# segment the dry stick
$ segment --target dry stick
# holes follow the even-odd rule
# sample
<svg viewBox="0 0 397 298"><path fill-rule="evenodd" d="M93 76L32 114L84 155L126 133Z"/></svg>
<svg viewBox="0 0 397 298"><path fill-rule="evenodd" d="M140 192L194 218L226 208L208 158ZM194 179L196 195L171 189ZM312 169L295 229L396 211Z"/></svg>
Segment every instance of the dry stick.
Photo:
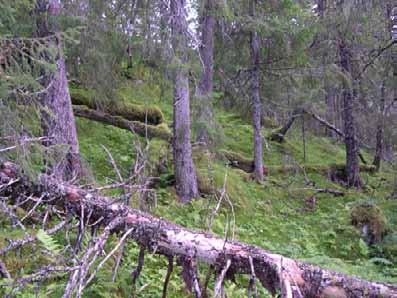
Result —
<svg viewBox="0 0 397 298"><path fill-rule="evenodd" d="M123 255L124 250L125 242L123 242L119 251L119 255L117 257L115 265L113 269L112 278L112 282L115 282L117 275L118 271Z"/></svg>
<svg viewBox="0 0 397 298"><path fill-rule="evenodd" d="M163 288L162 297L162 298L166 298L167 296L167 290L170 278L173 271L174 261L174 256L170 255L168 257L167 255L168 261L167 273L166 275Z"/></svg>
<svg viewBox="0 0 397 298"><path fill-rule="evenodd" d="M251 272L249 283L248 292L248 297L250 298L252 293L253 298L257 298L258 296L256 285L256 276L253 263L253 260L251 256L249 256L249 260Z"/></svg>
<svg viewBox="0 0 397 298"><path fill-rule="evenodd" d="M223 282L227 272L230 267L231 263L231 261L232 260L228 259L224 267L216 280L214 288L214 298L216 298L221 294L223 285Z"/></svg>
<svg viewBox="0 0 397 298"><path fill-rule="evenodd" d="M118 178L120 183L123 183L123 178L114 159L112 155L108 149L103 145L101 145L103 149L104 149L108 156L110 162L113 167L114 170Z"/></svg>
<svg viewBox="0 0 397 298"><path fill-rule="evenodd" d="M80 297L84 288L83 286L83 282L90 268L97 258L111 233L114 228L121 224L123 221L121 217L116 217L105 227L103 233L96 240L92 247L88 248L86 252L81 259L79 270L77 270L70 276L68 281L65 287L63 298L71 298L77 286L78 287L77 297Z"/></svg>
<svg viewBox="0 0 397 298"><path fill-rule="evenodd" d="M19 240L9 240L10 244L4 248L0 249L0 255L3 255L9 251L23 246L24 245L28 244L37 240L37 236L35 235L33 236L29 236L23 239ZM55 233L64 227L66 223L66 221L62 221L51 229L45 231L47 235L51 235Z"/></svg>
<svg viewBox="0 0 397 298"><path fill-rule="evenodd" d="M109 258L124 244L126 239L129 235L134 229L135 228L130 228L120 239L119 241L110 253L102 260L94 271L84 284L84 287L91 282L98 272Z"/></svg>
<svg viewBox="0 0 397 298"><path fill-rule="evenodd" d="M202 298L207 298L208 296L208 295L207 291L209 282L212 274L214 270L214 265L210 264L212 265L209 265L208 272L207 272L203 287L202 296Z"/></svg>
<svg viewBox="0 0 397 298"><path fill-rule="evenodd" d="M24 143L28 143L41 141L48 140L48 138L46 137L39 137L35 138L23 138L19 140L22 144ZM0 149L0 153L12 150L17 148L18 146L19 145L14 145L12 146Z"/></svg>
<svg viewBox="0 0 397 298"><path fill-rule="evenodd" d="M1 260L0 261L0 276L2 276L8 279L11 279L11 276L9 272L6 267L5 263Z"/></svg>
<svg viewBox="0 0 397 298"><path fill-rule="evenodd" d="M44 195L42 195L37 201L36 203L29 211L21 220L21 222L22 222L32 214L38 206L43 201Z"/></svg>
<svg viewBox="0 0 397 298"><path fill-rule="evenodd" d="M11 208L8 207L3 200L0 200L0 207L1 211L8 216L13 224L16 223L26 234L26 229L24 225L21 222L18 217Z"/></svg>
<svg viewBox="0 0 397 298"><path fill-rule="evenodd" d="M15 279L9 283L3 283L4 286L8 285L9 286L16 285L16 288L13 289L11 294L7 297L15 297L17 292L24 288L27 283L31 283L43 281L47 279L53 279L57 274L62 273L79 270L79 266L68 267L62 266L55 266L47 265L38 270L31 274L20 278Z"/></svg>
<svg viewBox="0 0 397 298"><path fill-rule="evenodd" d="M132 275L132 298L135 298L136 296L136 282L142 270L144 263L145 247L141 245L138 258L138 262L137 266L131 275Z"/></svg>
<svg viewBox="0 0 397 298"><path fill-rule="evenodd" d="M196 257L191 255L187 255L189 256L180 256L179 260L180 264L182 267L182 273L181 271L182 278L189 292L193 292L195 297L196 298L200 298L202 297L200 285L197 272Z"/></svg>

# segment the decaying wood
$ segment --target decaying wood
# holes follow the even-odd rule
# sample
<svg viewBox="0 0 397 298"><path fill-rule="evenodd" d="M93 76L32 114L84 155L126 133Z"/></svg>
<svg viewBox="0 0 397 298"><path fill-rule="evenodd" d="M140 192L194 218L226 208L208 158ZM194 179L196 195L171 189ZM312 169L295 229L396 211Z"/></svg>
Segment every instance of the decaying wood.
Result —
<svg viewBox="0 0 397 298"><path fill-rule="evenodd" d="M299 167L293 165L275 166L270 166L266 167L267 175L280 174L284 174L298 172L302 170L306 172L318 173L326 175L330 175L336 171L343 172L346 164L332 164L328 166L313 164L315 165L302 165L299 169ZM252 173L254 170L254 161L235 152L222 150L220 152L220 158L225 158L232 167L240 169L248 173ZM376 172L376 167L372 165L360 164L360 172L372 173Z"/></svg>
<svg viewBox="0 0 397 298"><path fill-rule="evenodd" d="M97 110L91 109L85 106L79 105L81 106L75 105L73 107L73 111L76 116L85 118L106 124L110 125L133 132L141 136L151 138L158 138L163 139L167 141L171 141L171 132L165 127L161 125L157 126L150 125L146 125L142 122L136 121L131 121L127 120L120 116L113 116L104 112Z"/></svg>
<svg viewBox="0 0 397 298"><path fill-rule="evenodd" d="M149 124L150 125L156 125L160 124L164 122L164 117L161 111L158 107L153 106L149 106L139 105L133 104L119 100L109 100L103 104L103 112L104 112L113 116L118 116L123 118L129 121L136 121ZM90 96L90 92L88 90L80 89L71 89L71 99L73 105L81 105L86 106L91 109L97 109L98 105L98 100Z"/></svg>
<svg viewBox="0 0 397 298"><path fill-rule="evenodd" d="M397 286L368 281L323 269L309 264L272 253L263 249L240 242L227 240L209 233L191 230L141 211L113 201L109 198L88 192L75 186L61 183L46 175L41 175L37 183L33 183L18 173L14 164L4 162L0 167L0 183L9 186L1 188L2 196L11 201L15 200L23 194L28 195L34 193L44 193L52 200L47 200L48 204L55 204L79 218L83 212L90 212L90 222L98 222L105 228L99 239L85 255L83 261L88 254L98 254L108 233L125 232L131 230L130 237L140 245L155 253L168 256L173 255L214 265L218 268L225 268L225 260L230 260L230 266L228 272L235 274L250 274L254 271L256 277L271 294L281 293L288 293L281 297L390 297L397 297ZM69 282L76 282L73 276L80 274L86 275L89 266L85 268L80 268L72 273ZM8 184L16 178L20 178L16 183ZM98 221L99 217L104 220Z"/></svg>

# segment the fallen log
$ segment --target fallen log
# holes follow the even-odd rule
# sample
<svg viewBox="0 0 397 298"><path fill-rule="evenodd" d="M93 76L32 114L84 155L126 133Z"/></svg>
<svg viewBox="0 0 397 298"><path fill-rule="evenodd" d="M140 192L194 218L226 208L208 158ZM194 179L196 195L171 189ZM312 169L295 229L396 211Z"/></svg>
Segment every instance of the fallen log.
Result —
<svg viewBox="0 0 397 298"><path fill-rule="evenodd" d="M138 105L124 102L120 101L114 101L103 105L104 111L112 116L118 116L122 117L126 120L133 121L137 121L145 123L152 125L156 125L160 124L164 122L164 117L162 111L158 107L152 106L148 106ZM93 109L97 109L97 104L94 99L90 96L90 92L88 90L82 89L71 88L70 91L72 103L74 105L83 105Z"/></svg>
<svg viewBox="0 0 397 298"><path fill-rule="evenodd" d="M328 175L335 172L344 172L345 168L345 164L332 164L328 166L320 165L302 165L298 167L293 165L271 166L266 167L268 175L277 174L285 174L292 173L303 170L309 173L318 173ZM235 152L222 150L220 152L220 157L226 158L231 166L242 170L248 173L252 173L254 169L254 161ZM360 172L375 173L376 171L376 167L372 165L362 164L360 166Z"/></svg>
<svg viewBox="0 0 397 298"><path fill-rule="evenodd" d="M85 118L106 124L110 125L133 132L141 136L151 138L159 138L170 142L172 136L171 132L165 124L161 124L156 126L147 124L137 121L131 121L127 120L120 116L114 116L110 114L97 110L91 109L89 107L81 105L73 105L73 111L76 116Z"/></svg>
<svg viewBox="0 0 397 298"><path fill-rule="evenodd" d="M281 293L281 297L295 298L308 297L384 297L388 298L397 297L397 286L363 280L359 278L334 272L276 254L257 247L236 241L232 241L207 233L191 230L141 211L113 201L109 198L92 193L72 185L61 183L46 175L42 175L35 184L18 173L17 168L14 164L7 162L0 165L0 186L2 197L6 197L9 201L18 199L21 195L41 194L50 198L47 202L64 208L65 212L71 212L74 216L88 218L90 222L106 227L110 233L123 232L142 246L153 252L167 256L176 256L187 259L204 262L215 266L220 270L229 264L226 276L231 276L235 274L248 274L256 277L271 294ZM72 271L71 276L77 274ZM98 250L103 246L98 245Z"/></svg>

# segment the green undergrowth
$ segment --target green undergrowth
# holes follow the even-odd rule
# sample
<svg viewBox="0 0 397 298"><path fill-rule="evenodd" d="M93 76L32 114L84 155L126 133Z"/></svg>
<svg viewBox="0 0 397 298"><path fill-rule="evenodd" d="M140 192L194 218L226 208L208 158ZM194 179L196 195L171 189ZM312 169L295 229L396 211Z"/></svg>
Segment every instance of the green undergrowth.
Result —
<svg viewBox="0 0 397 298"><path fill-rule="evenodd" d="M212 232L264 248L270 251L306 261L323 267L372 280L397 283L397 200L386 199L392 191L393 174L389 170L376 174L362 172L363 189L359 191L346 189L332 182L320 171L305 171L302 165L324 167L345 162L344 146L334 140L308 133L304 150L299 129L291 128L284 143L267 142L264 152L264 164L270 167L296 167L294 171L286 173L282 171L271 173L262 184L255 183L249 174L238 169L232 168L214 152L225 150L238 153L248 158L252 157L252 127L234 114L217 109L215 114L222 130L223 140L210 152L196 147L193 152L201 188L208 190L205 196L186 205L179 204L174 188L164 183L156 190L157 204L150 212L186 227L207 230L211 213L224 186L226 194L211 227ZM164 156L172 157L167 142L155 139L148 141L123 130L84 119L77 119L78 132L81 152L92 179L99 185L113 182L118 179L104 147L108 149L124 178L128 176L134 164L138 146L150 159L150 164L154 165ZM126 248L116 284L111 282L113 259L107 264L83 297L128 297L131 292L131 273L137 262L138 249L135 243L129 243ZM162 91L156 76L145 73L141 79L129 79L118 92L125 101L134 104L147 104L160 108L168 125L172 119L172 94L170 88ZM362 239L359 232L351 223L351 209L360 202L370 202L377 205L387 220L387 234L382 242L369 246ZM154 255L146 254L145 265L138 281L138 297L160 297L167 267L165 258ZM180 277L179 265L170 280L169 297L187 297ZM227 282L226 291L229 297L245 297L246 291L240 286L248 284L246 278L240 277L238 286ZM324 193L315 193L314 188L328 188L345 192L345 196L337 197ZM170 161L160 178L165 179L173 175ZM28 268L42 261L33 259L24 263ZM62 287L58 287L47 297L56 297ZM16 262L16 256L10 256L6 263ZM200 271L203 280L207 269L203 266ZM0 236L0 247L5 243L5 236ZM270 129L264 129L264 135L270 133ZM371 160L370 155L365 153L366 160ZM61 244L63 238L56 238ZM16 238L22 235L11 235ZM262 295L264 290L260 287Z"/></svg>
<svg viewBox="0 0 397 298"><path fill-rule="evenodd" d="M396 257L389 252L394 250L397 226L397 202L385 199L391 192L392 174L386 172L378 174L362 173L364 187L362 191L348 190L332 182L320 171L313 170L305 172L302 165L324 168L345 162L344 147L335 140L310 134L306 135L306 148L304 149L299 129L293 129L288 133L285 143L267 142L264 152L264 163L270 167L296 167L295 171L287 173L279 172L271 174L261 185L251 180L250 175L238 169L230 168L225 161L212 152L194 149L194 158L201 186L208 190L220 191L225 184L227 196L211 227L213 232L240 240L290 257L304 260L334 270L359 276L367 279L397 283ZM121 168L127 169L134 159L133 138L130 134L111 127L106 127L86 121L79 120L78 126L83 155L87 160L97 181L103 182L112 170L99 144L103 144L110 149ZM185 206L179 204L172 186L157 188L157 207L151 211L157 215L187 227L207 230L209 216L216 203L216 196L208 195ZM386 236L387 243L381 243L370 247L362 239L359 232L351 223L351 208L357 201L374 201L383 210L388 222L389 236ZM232 113L216 110L217 119L223 131L223 142L211 151L227 150L239 153L249 158L252 154L252 127ZM133 103L146 103L158 106L165 116L166 122L170 123L172 118L171 93L167 99L160 99L160 90L144 83L137 84L129 83L124 86L120 92L125 100L129 100ZM151 276L159 282L165 273L165 260L155 260L143 270L144 277ZM346 192L344 197L334 197L330 194L315 194L312 188L329 188ZM174 291L173 296L177 297L186 295L179 281L179 277L174 274L173 279ZM160 150L166 151L164 142L152 140L149 145L154 154ZM159 287L151 278L149 284L142 293L146 298L154 295L151 289ZM161 274L153 273L152 268L161 268ZM315 195L316 203L311 205L310 200ZM172 169L168 168L168 174L172 175ZM370 161L370 155L365 153L366 158ZM271 132L266 128L264 134ZM388 247L387 254L384 247Z"/></svg>

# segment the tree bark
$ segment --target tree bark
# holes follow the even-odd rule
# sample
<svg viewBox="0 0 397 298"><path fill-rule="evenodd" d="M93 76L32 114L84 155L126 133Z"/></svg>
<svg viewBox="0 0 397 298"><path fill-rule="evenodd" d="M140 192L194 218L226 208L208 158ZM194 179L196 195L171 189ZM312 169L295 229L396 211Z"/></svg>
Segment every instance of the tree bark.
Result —
<svg viewBox="0 0 397 298"><path fill-rule="evenodd" d="M350 83L344 82L342 94L343 99L344 121L345 138L346 156L346 171L347 187L361 187L361 181L359 175L358 147L356 140L356 127L354 115L354 103L356 95L354 88L355 83L352 73L352 54L348 46L342 38L339 42L339 49L340 63L342 70L351 81Z"/></svg>
<svg viewBox="0 0 397 298"><path fill-rule="evenodd" d="M385 82L382 82L380 100L380 105L378 113L378 119L376 137L376 145L375 154L373 162L373 164L376 168L377 171L379 171L383 157L384 147L384 137L385 115Z"/></svg>
<svg viewBox="0 0 397 298"><path fill-rule="evenodd" d="M55 145L66 145L65 158L61 156L51 166L50 172L57 177L67 179L80 175L81 169L77 133L68 86L65 63L63 55L61 41L59 35L55 39L55 46L57 51L56 66L56 71L44 78L45 85L49 86L48 90L41 97L43 107L42 114L42 125L45 135L49 137L50 141L44 143L46 146ZM61 8L59 2L55 0L38 0L35 11L37 14L37 35L40 37L45 37L52 34L48 25L47 15L56 16L60 13Z"/></svg>
<svg viewBox="0 0 397 298"><path fill-rule="evenodd" d="M186 33L188 29L186 18L186 12L185 10L186 0L171 0L171 15L172 43L174 54L174 104L173 102L174 109L173 118L174 122L173 131L173 151L174 167L176 183L176 193L180 198L181 202L186 203L198 196L197 177L192 158L192 149L190 141L190 108L188 72L188 58L187 54L188 50L187 39Z"/></svg>
<svg viewBox="0 0 397 298"><path fill-rule="evenodd" d="M254 136L254 169L255 177L257 181L262 181L264 177L263 172L263 151L261 129L262 108L260 96L260 53L259 38L258 33L253 29L250 34L250 52L252 67L251 77L252 107L252 116ZM255 17L256 4L256 0L250 0L250 13L251 17Z"/></svg>
<svg viewBox="0 0 397 298"><path fill-rule="evenodd" d="M196 92L197 106L197 140L198 142L202 142L207 144L212 141L210 130L214 125L214 119L212 102L214 62L214 31L216 23L215 14L215 0L205 0L203 12L201 19L201 43L199 48L199 52L202 64L202 70L200 80L198 84Z"/></svg>
<svg viewBox="0 0 397 298"><path fill-rule="evenodd" d="M191 230L132 208L124 204L115 203L113 199L103 197L71 185L61 183L49 176L42 175L37 183L32 183L25 177L20 176L15 165L6 162L0 165L0 181L3 193L10 200L16 200L22 195L43 194L43 201L61 208L77 217L82 216L89 219L88 224L107 226L111 223L115 223L110 231L112 233L131 230L130 237L140 245L159 254L193 259L209 264L214 265L220 270L229 261L228 277L237 274L252 274L252 266L256 276L265 288L272 294L281 293L281 297L295 298L308 297L344 297L348 298L377 297L393 298L397 296L397 286L368 281L334 272L280 255L243 243L229 240L207 233Z"/></svg>

